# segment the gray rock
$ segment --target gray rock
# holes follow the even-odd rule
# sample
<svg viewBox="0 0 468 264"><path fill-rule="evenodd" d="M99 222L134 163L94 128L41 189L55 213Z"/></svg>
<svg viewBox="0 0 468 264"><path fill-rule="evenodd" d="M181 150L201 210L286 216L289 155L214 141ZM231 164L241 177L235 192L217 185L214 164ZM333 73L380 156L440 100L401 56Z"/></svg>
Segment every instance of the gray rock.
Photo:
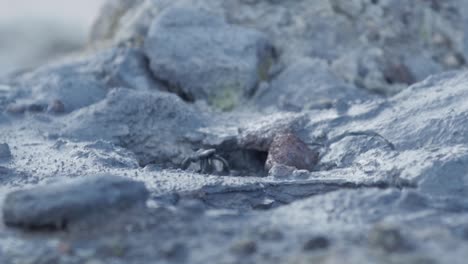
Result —
<svg viewBox="0 0 468 264"><path fill-rule="evenodd" d="M465 132L468 128L464 125L467 121L467 117L466 113L468 106L465 102L468 92L465 88L465 84L468 79L468 72L449 72L447 73L429 78L422 82L414 85L390 99L389 104L393 107L400 109L397 114L391 114L391 110L387 109L383 111L370 123L372 125L364 127L364 130L373 130L379 133L395 145L397 149L413 149L421 147L425 147L436 146L440 147L468 143L468 134ZM377 124L386 124L384 129L380 130L376 128Z"/></svg>
<svg viewBox="0 0 468 264"><path fill-rule="evenodd" d="M10 159L12 156L9 145L6 143L0 143L0 160L3 160Z"/></svg>
<svg viewBox="0 0 468 264"><path fill-rule="evenodd" d="M183 158L191 153L193 145L188 141L184 139L186 134L194 132L207 124L208 115L200 112L196 107L186 104L175 95L169 93L137 91L126 89L113 89L102 102L80 110L67 117L62 131L62 135L82 140L104 139L131 150L138 156L141 166L150 163L179 165Z"/></svg>
<svg viewBox="0 0 468 264"><path fill-rule="evenodd" d="M55 102L60 101L63 106L59 107L61 111L70 112L95 103L103 99L111 88L120 86L137 89L156 89L161 88L152 78L143 55L138 49L112 48L94 55L44 66L32 72L23 74L15 78L14 82L19 91L15 99L15 103L10 106L9 111L13 113L40 112L47 110L48 106L53 106Z"/></svg>
<svg viewBox="0 0 468 264"><path fill-rule="evenodd" d="M351 18L356 18L362 12L365 5L365 0L330 0L331 6L332 4L333 9L336 13L345 15Z"/></svg>
<svg viewBox="0 0 468 264"><path fill-rule="evenodd" d="M414 78L417 83L432 75L439 73L443 71L443 67L439 64L434 61L426 55L422 54L411 54L406 57L403 62L407 66L409 71Z"/></svg>
<svg viewBox="0 0 468 264"><path fill-rule="evenodd" d="M352 166L353 162L360 156L370 151L377 151L381 153L385 153L392 152L394 148L393 144L377 134L369 133L353 133L355 134L342 135L340 140L332 143L328 152L324 156L320 161L326 163L328 162L333 164L338 167L347 167Z"/></svg>
<svg viewBox="0 0 468 264"><path fill-rule="evenodd" d="M222 16L201 9L176 7L167 9L154 20L145 42L145 51L150 60L152 70L157 78L167 83L170 90L189 100L204 100L220 109L227 110L231 109L235 106L245 97L249 97L254 91L259 82L267 78L269 68L273 61L273 50L265 35L255 30L227 24Z"/></svg>
<svg viewBox="0 0 468 264"><path fill-rule="evenodd" d="M289 166L277 163L274 163L271 167L268 171L268 175L273 176L277 178L287 178L294 174L293 173L295 169L294 167Z"/></svg>
<svg viewBox="0 0 468 264"><path fill-rule="evenodd" d="M306 241L303 247L304 252L305 251L309 251L322 250L326 249L330 246L330 242L326 237L322 236L316 236Z"/></svg>
<svg viewBox="0 0 468 264"><path fill-rule="evenodd" d="M118 43L135 40L135 45L139 47L155 18L159 18L162 12L175 6L186 8L200 7L224 14L230 23L255 29L268 35L280 54L280 60L288 65L304 57L319 58L333 64L341 64L343 57L349 57L349 64L359 65L359 71L346 67L340 75L347 76L351 75L359 87L385 94L394 94L403 89L407 81L420 81L439 68L443 70L463 67L462 54L466 54L463 23L459 21L466 18L466 4L461 0L452 0L448 2L418 0L402 9L403 0L372 1L368 0L354 0L350 1L334 0L317 2L313 0L306 0L290 2L273 1L215 0L142 1L128 6L127 1L112 1L107 5L119 7L103 10L96 28L106 28L104 36L108 36ZM367 59L366 50L381 50L385 56ZM421 54L428 63L424 66L414 66L421 60ZM405 80L403 85L394 80ZM392 78L406 76L411 78Z"/></svg>
<svg viewBox="0 0 468 264"><path fill-rule="evenodd" d="M387 252L392 253L396 252L407 251L411 249L411 247L407 239L405 239L398 227L391 226L383 224L379 224L374 227L371 231L369 235L369 243L373 246L381 249Z"/></svg>
<svg viewBox="0 0 468 264"><path fill-rule="evenodd" d="M257 244L255 241L251 240L243 240L234 242L231 247L231 251L232 253L237 255L246 256L251 255L257 252L258 248Z"/></svg>
<svg viewBox="0 0 468 264"><path fill-rule="evenodd" d="M290 66L272 81L270 87L261 93L256 95L255 104L263 109L273 107L283 110L299 112L303 110L318 109L326 109L336 107L339 102L348 103L359 100L365 100L370 97L366 92L346 83L338 78L330 69L325 61L309 58L305 58L296 62Z"/></svg>
<svg viewBox="0 0 468 264"><path fill-rule="evenodd" d="M101 213L114 210L122 210L138 204L144 204L148 196L148 192L143 183L136 182L126 178L111 176L101 176L97 177L82 178L66 181L61 183L57 183L35 187L28 189L16 191L9 193L5 199L3 207L3 219L6 225L30 228L41 228L45 227L62 228L74 221L90 215Z"/></svg>
<svg viewBox="0 0 468 264"><path fill-rule="evenodd" d="M382 48L370 47L365 49L345 54L332 62L332 68L337 75L351 83L359 87L364 88L375 93L387 95L393 95L404 89L409 84L414 83L414 78L408 68L403 61L396 59L385 52Z"/></svg>

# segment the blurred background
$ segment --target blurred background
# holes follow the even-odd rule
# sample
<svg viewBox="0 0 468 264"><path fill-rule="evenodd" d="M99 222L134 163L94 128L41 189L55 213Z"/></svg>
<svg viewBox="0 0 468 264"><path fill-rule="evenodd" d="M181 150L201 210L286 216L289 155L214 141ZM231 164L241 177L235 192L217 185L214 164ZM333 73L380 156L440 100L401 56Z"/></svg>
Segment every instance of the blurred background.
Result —
<svg viewBox="0 0 468 264"><path fill-rule="evenodd" d="M77 1L69 0L0 0L0 77L19 70L37 66L65 53L79 49L86 44L91 26L98 12L103 0L81 0Z"/></svg>

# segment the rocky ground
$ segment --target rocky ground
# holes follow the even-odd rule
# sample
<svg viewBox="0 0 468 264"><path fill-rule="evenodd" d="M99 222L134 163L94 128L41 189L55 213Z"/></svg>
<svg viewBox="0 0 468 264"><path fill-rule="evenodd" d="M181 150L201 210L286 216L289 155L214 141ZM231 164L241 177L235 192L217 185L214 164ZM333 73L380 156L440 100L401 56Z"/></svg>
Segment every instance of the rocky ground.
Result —
<svg viewBox="0 0 468 264"><path fill-rule="evenodd" d="M468 56L467 2L463 0L331 0L323 1L225 0L123 0L107 2L96 21L87 51L35 69L18 73L0 80L0 200L2 205L0 231L0 263L401 263L466 263L468 246L468 73L464 69Z"/></svg>

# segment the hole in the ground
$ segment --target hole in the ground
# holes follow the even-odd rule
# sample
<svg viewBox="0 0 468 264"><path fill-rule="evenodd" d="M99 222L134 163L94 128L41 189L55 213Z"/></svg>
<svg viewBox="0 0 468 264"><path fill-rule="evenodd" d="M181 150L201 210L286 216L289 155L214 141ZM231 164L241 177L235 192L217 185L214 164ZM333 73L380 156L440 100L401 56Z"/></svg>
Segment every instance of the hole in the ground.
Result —
<svg viewBox="0 0 468 264"><path fill-rule="evenodd" d="M261 177L266 176L267 172L265 170L265 163L267 159L268 152L264 151L251 150L241 149L233 150L220 152L220 155L224 157L228 161L230 168L232 176L259 176Z"/></svg>

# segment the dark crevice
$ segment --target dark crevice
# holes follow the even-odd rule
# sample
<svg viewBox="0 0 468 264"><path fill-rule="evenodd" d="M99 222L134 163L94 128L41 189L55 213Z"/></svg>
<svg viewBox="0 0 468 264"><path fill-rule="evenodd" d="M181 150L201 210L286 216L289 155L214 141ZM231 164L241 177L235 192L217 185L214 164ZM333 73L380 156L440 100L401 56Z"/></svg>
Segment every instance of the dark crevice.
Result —
<svg viewBox="0 0 468 264"><path fill-rule="evenodd" d="M228 161L230 168L232 176L245 175L266 176L266 172L264 168L268 153L268 152L254 150L238 149L237 150L223 151L219 154Z"/></svg>
<svg viewBox="0 0 468 264"><path fill-rule="evenodd" d="M35 225L27 224L20 224L7 222L5 223L7 226L24 228L31 232L41 233L45 232L45 233L49 232L62 231L68 231L69 224L67 219L61 219L61 220L54 224L33 224Z"/></svg>

